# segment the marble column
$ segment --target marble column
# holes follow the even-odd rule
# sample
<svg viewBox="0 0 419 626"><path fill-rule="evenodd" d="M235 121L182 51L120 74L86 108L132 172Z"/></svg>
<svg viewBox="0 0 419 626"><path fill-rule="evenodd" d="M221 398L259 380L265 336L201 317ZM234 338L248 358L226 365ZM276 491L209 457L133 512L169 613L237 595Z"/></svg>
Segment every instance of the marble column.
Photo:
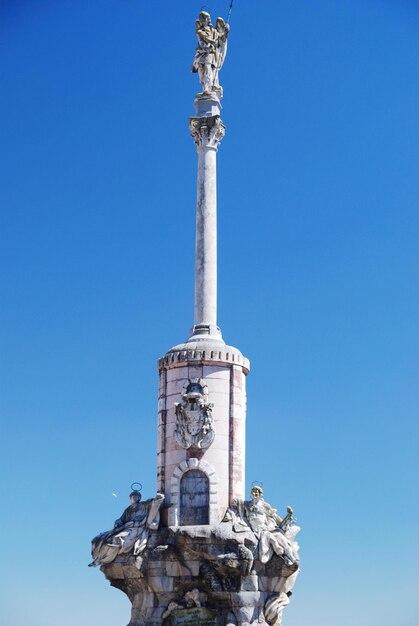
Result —
<svg viewBox="0 0 419 626"><path fill-rule="evenodd" d="M217 96L198 96L195 100L196 117L190 118L190 129L196 145L198 154L197 198L196 221L195 287L193 339L199 336L221 338L221 332L217 325L217 208L216 185L216 157L219 144L224 135L225 128L220 117L221 106Z"/></svg>

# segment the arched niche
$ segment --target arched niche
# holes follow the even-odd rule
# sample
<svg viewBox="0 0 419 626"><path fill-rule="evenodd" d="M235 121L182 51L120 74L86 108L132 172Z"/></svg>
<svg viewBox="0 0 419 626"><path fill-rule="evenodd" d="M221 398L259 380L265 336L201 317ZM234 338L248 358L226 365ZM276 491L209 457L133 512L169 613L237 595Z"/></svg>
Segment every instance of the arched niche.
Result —
<svg viewBox="0 0 419 626"><path fill-rule="evenodd" d="M219 524L218 497L218 483L215 470L205 461L192 458L182 462L174 471L171 481L171 486L169 514L169 526L212 524Z"/></svg>
<svg viewBox="0 0 419 626"><path fill-rule="evenodd" d="M179 525L205 525L209 523L209 478L201 469L190 469L184 473L180 481L179 516Z"/></svg>

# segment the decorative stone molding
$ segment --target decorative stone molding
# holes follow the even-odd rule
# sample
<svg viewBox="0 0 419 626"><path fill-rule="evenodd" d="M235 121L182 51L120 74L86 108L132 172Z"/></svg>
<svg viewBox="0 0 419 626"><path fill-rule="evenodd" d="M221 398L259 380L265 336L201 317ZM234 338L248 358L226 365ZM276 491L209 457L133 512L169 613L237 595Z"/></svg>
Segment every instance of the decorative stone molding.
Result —
<svg viewBox="0 0 419 626"><path fill-rule="evenodd" d="M166 369L187 364L206 363L210 365L219 364L241 365L246 376L249 372L250 366L249 360L240 353L237 349L223 345L220 349L212 347L207 348L203 346L201 348L184 344L180 349L174 348L158 361L158 366L159 370Z"/></svg>
<svg viewBox="0 0 419 626"><path fill-rule="evenodd" d="M225 127L219 115L207 117L192 117L189 124L191 135L194 139L198 151L204 148L211 148L217 150L220 142L224 136L225 132Z"/></svg>
<svg viewBox="0 0 419 626"><path fill-rule="evenodd" d="M183 475L190 470L199 470L203 472L209 480L209 524L213 525L218 523L218 513L217 509L218 497L218 481L216 473L212 466L208 462L195 458L191 458L182 462L175 468L171 481L170 505L168 514L169 520L169 526L179 526L180 498L180 486Z"/></svg>

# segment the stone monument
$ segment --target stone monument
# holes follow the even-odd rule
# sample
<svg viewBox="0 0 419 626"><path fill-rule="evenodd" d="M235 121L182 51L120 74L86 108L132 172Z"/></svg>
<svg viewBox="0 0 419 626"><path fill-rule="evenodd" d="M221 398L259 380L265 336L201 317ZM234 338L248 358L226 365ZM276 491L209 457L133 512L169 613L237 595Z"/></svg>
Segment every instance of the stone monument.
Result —
<svg viewBox="0 0 419 626"><path fill-rule="evenodd" d="M124 591L132 603L130 626L160 626L183 625L220 626L281 625L283 608L288 604L299 567L298 545L295 538L298 531L290 506L282 520L272 506L265 501L262 486L254 482L249 499L245 500L245 451L246 377L249 372L249 362L238 349L225 343L217 323L216 157L225 129L220 117L222 92L218 76L226 55L229 26L219 17L214 28L209 14L203 10L196 22L197 47L191 71L198 73L202 91L194 98L195 116L190 118L190 130L198 152L194 317L194 324L188 340L170 349L158 362L159 376L157 477L157 496L142 502L140 486L132 490L129 505L111 530L98 535L92 541L92 566L98 566L112 585Z"/></svg>

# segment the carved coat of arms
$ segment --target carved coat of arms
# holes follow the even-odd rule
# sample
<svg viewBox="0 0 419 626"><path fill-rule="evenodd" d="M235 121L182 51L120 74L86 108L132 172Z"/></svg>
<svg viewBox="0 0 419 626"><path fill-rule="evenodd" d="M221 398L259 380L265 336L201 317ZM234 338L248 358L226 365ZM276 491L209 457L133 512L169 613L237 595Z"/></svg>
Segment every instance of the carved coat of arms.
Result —
<svg viewBox="0 0 419 626"><path fill-rule="evenodd" d="M183 402L179 403L175 403L176 425L174 434L176 442L182 447L186 449L191 447L202 448L208 448L214 440L215 434L212 424L212 410L213 404L207 402L207 396L206 389L201 384L200 379L191 379L187 385L185 391L182 395Z"/></svg>

